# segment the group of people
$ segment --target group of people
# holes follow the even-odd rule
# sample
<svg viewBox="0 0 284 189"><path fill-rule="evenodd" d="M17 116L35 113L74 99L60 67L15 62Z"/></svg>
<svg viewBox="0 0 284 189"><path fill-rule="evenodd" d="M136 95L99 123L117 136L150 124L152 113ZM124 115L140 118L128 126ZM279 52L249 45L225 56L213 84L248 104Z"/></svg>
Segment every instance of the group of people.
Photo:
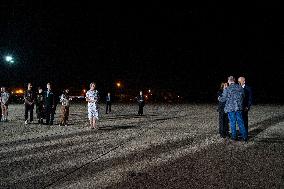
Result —
<svg viewBox="0 0 284 189"><path fill-rule="evenodd" d="M24 116L25 120L25 124L33 123L34 108L36 105L36 113L39 124L53 125L54 121L54 116L56 109L56 100L55 95L52 90L50 83L47 83L45 92L39 86L37 93L34 93L32 83L28 83L27 88L24 94L24 98L25 114ZM90 89L86 93L86 100L88 103L88 118L90 122L90 127L93 129L97 129L96 122L99 117L99 113L97 104L99 100L99 94L96 89L96 85L93 81L90 85ZM68 122L70 103L69 89L65 89L61 95L59 96L59 100L61 104L61 113L59 126L67 126ZM0 98L1 108L0 117L1 115L1 121L6 122L8 121L8 108L10 96L5 87L1 87L1 94ZM143 115L143 109L145 102L142 91L141 90L139 94L136 98L139 105L138 115ZM111 113L111 104L112 100L109 92L106 97L106 114ZM47 121L44 123L44 119Z"/></svg>
<svg viewBox="0 0 284 189"><path fill-rule="evenodd" d="M248 140L248 113L252 105L252 91L250 87L246 84L245 77L238 77L238 85L236 82L234 76L229 76L227 82L221 83L221 87L217 94L219 103L218 107L219 117L219 132L220 136L224 138L229 137L229 130L231 130L231 140L238 140L237 127L238 126L240 134L241 140L246 141Z"/></svg>

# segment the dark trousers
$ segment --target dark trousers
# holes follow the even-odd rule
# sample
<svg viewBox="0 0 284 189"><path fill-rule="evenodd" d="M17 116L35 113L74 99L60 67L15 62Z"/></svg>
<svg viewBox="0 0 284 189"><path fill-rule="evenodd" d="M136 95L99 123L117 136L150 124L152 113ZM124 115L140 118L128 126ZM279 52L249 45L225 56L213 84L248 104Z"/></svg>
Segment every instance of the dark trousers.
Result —
<svg viewBox="0 0 284 189"><path fill-rule="evenodd" d="M106 102L106 113L111 112L111 102Z"/></svg>
<svg viewBox="0 0 284 189"><path fill-rule="evenodd" d="M52 126L54 118L54 113L55 113L53 108L51 107L46 107L46 124L51 124Z"/></svg>
<svg viewBox="0 0 284 189"><path fill-rule="evenodd" d="M219 133L221 137L225 137L229 136L229 122L227 113L223 112L219 112Z"/></svg>
<svg viewBox="0 0 284 189"><path fill-rule="evenodd" d="M248 111L243 111L243 115L244 125L246 131L248 134Z"/></svg>
<svg viewBox="0 0 284 189"><path fill-rule="evenodd" d="M33 113L34 105L25 104L25 120L28 120L28 114L30 111L30 121L33 121Z"/></svg>
<svg viewBox="0 0 284 189"><path fill-rule="evenodd" d="M143 104L139 104L138 116L139 115L143 115L143 106L144 108Z"/></svg>

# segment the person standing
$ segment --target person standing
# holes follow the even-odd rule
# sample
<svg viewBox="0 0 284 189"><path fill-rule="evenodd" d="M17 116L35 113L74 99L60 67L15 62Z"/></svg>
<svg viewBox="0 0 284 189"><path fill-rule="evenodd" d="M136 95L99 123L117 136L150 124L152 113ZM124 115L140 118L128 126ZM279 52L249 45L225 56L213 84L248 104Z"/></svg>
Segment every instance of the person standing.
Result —
<svg viewBox="0 0 284 189"><path fill-rule="evenodd" d="M88 103L88 116L90 123L91 129L97 129L96 122L98 119L98 112L97 105L99 98L98 91L95 89L96 85L93 81L90 85L90 90L87 91L86 96L86 100Z"/></svg>
<svg viewBox="0 0 284 189"><path fill-rule="evenodd" d="M109 92L106 97L106 114L111 113L111 97Z"/></svg>
<svg viewBox="0 0 284 189"><path fill-rule="evenodd" d="M61 116L61 120L59 126L67 126L67 123L69 114L70 100L69 93L69 89L65 89L63 93L60 97L60 101L62 106L61 107L61 111L62 115Z"/></svg>
<svg viewBox="0 0 284 189"><path fill-rule="evenodd" d="M44 106L46 117L46 124L49 125L53 125L55 110L55 99L54 94L51 89L51 84L49 83L47 83L47 89L44 93Z"/></svg>
<svg viewBox="0 0 284 189"><path fill-rule="evenodd" d="M242 117L244 94L244 89L239 85L235 83L235 78L231 75L228 79L229 86L223 91L222 96L217 99L221 102L226 102L224 110L228 115L229 120L232 134L232 140L237 140L236 129L236 121L240 130L242 139L247 142L247 134L246 130L244 126L243 115Z"/></svg>
<svg viewBox="0 0 284 189"><path fill-rule="evenodd" d="M135 98L137 98L138 106L139 106L138 115L143 115L143 108L145 105L145 103L142 91L140 91L139 95Z"/></svg>
<svg viewBox="0 0 284 189"><path fill-rule="evenodd" d="M222 138L225 138L229 136L229 124L227 112L226 114L224 110L226 102L220 102L220 100L218 104L218 108L217 110L219 113L219 133ZM217 92L217 96L218 98L222 97L222 94L224 90L228 87L228 84L226 83L221 83L221 85L219 91Z"/></svg>
<svg viewBox="0 0 284 189"><path fill-rule="evenodd" d="M35 96L32 90L32 84L30 83L28 83L28 87L24 95L25 112L25 124L32 123L33 123L33 112L34 108ZM30 111L30 118L28 121L28 114Z"/></svg>
<svg viewBox="0 0 284 189"><path fill-rule="evenodd" d="M5 87L1 87L1 99L0 97L1 103L0 101L2 113L2 117L1 121L6 122L8 121L8 108L10 96L11 95L7 92Z"/></svg>
<svg viewBox="0 0 284 189"><path fill-rule="evenodd" d="M44 97L42 88L39 87L38 89L38 93L36 97L36 110L38 122L39 124L43 124L43 120L45 116L44 115Z"/></svg>
<svg viewBox="0 0 284 189"><path fill-rule="evenodd" d="M238 80L239 84L241 85L244 90L245 96L243 103L243 113L244 125L247 132L248 134L248 113L252 105L253 99L251 87L249 87L246 83L245 77L239 77Z"/></svg>

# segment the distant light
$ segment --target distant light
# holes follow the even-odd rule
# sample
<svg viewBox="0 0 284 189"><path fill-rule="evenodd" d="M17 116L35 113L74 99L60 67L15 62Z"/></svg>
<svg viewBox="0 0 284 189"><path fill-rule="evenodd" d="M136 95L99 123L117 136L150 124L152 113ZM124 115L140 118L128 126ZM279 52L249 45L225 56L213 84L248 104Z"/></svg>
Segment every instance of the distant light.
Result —
<svg viewBox="0 0 284 189"><path fill-rule="evenodd" d="M148 92L151 93L151 90L149 88Z"/></svg>
<svg viewBox="0 0 284 189"><path fill-rule="evenodd" d="M116 87L120 87L121 85L121 83L119 81L116 85L118 86Z"/></svg>
<svg viewBox="0 0 284 189"><path fill-rule="evenodd" d="M147 94L145 97L148 98Z"/></svg>
<svg viewBox="0 0 284 189"><path fill-rule="evenodd" d="M86 93L86 89L83 89L83 93Z"/></svg>
<svg viewBox="0 0 284 189"><path fill-rule="evenodd" d="M20 90L16 90L15 93L18 94L23 94L24 93L23 89L18 89Z"/></svg>
<svg viewBox="0 0 284 189"><path fill-rule="evenodd" d="M178 98L180 97L179 95Z"/></svg>
<svg viewBox="0 0 284 189"><path fill-rule="evenodd" d="M13 60L14 59L10 56L6 56L5 59L8 63L9 62Z"/></svg>
<svg viewBox="0 0 284 189"><path fill-rule="evenodd" d="M8 55L9 56L5 56L5 61L8 63L14 63L14 60L12 56Z"/></svg>

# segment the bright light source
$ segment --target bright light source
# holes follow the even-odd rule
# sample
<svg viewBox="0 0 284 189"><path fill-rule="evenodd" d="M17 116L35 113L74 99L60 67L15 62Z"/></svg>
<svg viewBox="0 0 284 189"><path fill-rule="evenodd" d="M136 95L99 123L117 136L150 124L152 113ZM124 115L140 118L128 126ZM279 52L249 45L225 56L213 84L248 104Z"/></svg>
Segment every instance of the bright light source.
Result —
<svg viewBox="0 0 284 189"><path fill-rule="evenodd" d="M15 93L18 94L23 94L24 93L23 89L18 89L20 90L16 90Z"/></svg>
<svg viewBox="0 0 284 189"><path fill-rule="evenodd" d="M6 56L5 59L8 63L9 62L13 60L14 59L10 56Z"/></svg>
<svg viewBox="0 0 284 189"><path fill-rule="evenodd" d="M86 93L86 89L83 89L83 93Z"/></svg>
<svg viewBox="0 0 284 189"><path fill-rule="evenodd" d="M12 56L8 55L6 56L4 57L6 58L4 58L7 63L14 63L14 60Z"/></svg>
<svg viewBox="0 0 284 189"><path fill-rule="evenodd" d="M148 92L151 93L151 90L149 88Z"/></svg>
<svg viewBox="0 0 284 189"><path fill-rule="evenodd" d="M119 81L116 85L118 86L116 87L120 87L121 85L121 83Z"/></svg>

